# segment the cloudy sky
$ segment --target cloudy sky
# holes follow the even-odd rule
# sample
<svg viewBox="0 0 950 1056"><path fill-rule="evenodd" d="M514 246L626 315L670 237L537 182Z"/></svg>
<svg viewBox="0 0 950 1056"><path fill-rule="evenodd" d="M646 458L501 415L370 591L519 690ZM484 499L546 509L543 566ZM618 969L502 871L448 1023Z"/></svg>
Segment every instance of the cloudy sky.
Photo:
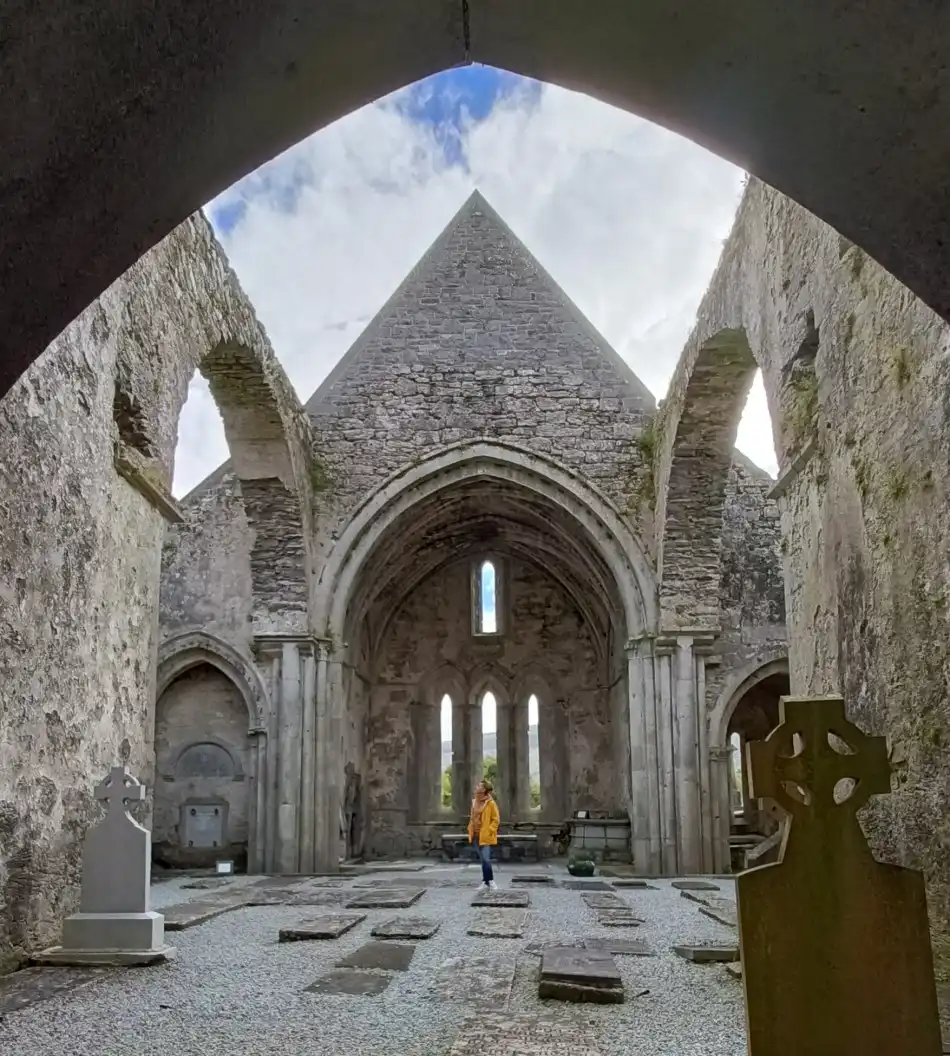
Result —
<svg viewBox="0 0 950 1056"><path fill-rule="evenodd" d="M662 397L733 219L744 173L689 142L622 111L571 92L481 66L441 73L362 109L305 140L229 189L206 210L301 399L306 400L476 186L658 397ZM197 377L181 419L174 491L182 496L228 456L221 425L205 383ZM740 431L738 446L764 469L776 472L770 426L762 386L757 380Z"/></svg>

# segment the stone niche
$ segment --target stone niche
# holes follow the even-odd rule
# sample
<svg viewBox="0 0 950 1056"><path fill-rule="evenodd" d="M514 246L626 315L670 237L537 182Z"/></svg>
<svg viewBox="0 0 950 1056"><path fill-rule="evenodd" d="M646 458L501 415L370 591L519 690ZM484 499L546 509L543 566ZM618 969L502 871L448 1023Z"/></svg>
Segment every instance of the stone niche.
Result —
<svg viewBox="0 0 950 1056"><path fill-rule="evenodd" d="M153 829L153 856L156 862L169 867L211 866L220 858L230 858L242 867L247 857L249 795L248 766L248 713L240 692L230 679L212 666L203 664L188 670L168 686L156 706L156 780Z"/></svg>

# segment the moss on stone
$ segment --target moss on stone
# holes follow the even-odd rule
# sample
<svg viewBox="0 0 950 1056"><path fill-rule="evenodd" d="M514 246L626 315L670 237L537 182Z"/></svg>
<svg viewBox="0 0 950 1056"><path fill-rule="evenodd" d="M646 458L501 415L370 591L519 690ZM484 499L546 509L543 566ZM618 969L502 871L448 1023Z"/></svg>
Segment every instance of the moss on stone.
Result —
<svg viewBox="0 0 950 1056"><path fill-rule="evenodd" d="M327 491L332 487L332 476L329 469L323 461L317 456L312 454L310 459L309 470L309 477L312 490L316 495Z"/></svg>
<svg viewBox="0 0 950 1056"><path fill-rule="evenodd" d="M807 368L795 372L790 377L787 384L788 400L786 420L793 448L799 448L805 443L813 431L818 409L818 380L813 368Z"/></svg>
<svg viewBox="0 0 950 1056"><path fill-rule="evenodd" d="M896 382L899 388L904 388L911 378L911 369L910 354L907 348L902 346L895 349L892 354L892 362Z"/></svg>

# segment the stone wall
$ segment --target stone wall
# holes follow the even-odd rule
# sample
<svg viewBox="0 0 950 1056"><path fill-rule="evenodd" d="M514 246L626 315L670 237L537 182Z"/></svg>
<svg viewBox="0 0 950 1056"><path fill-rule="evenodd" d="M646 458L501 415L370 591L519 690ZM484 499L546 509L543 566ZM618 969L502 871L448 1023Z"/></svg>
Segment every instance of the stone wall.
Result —
<svg viewBox="0 0 950 1056"><path fill-rule="evenodd" d="M169 866L213 866L215 859L229 857L243 858L247 853L249 800L250 747L248 735L249 716L245 702L235 683L210 665L198 665L174 680L157 701L155 723L155 782L152 837L156 859ZM211 806L220 809L222 838L209 847L206 840L193 839L182 810Z"/></svg>
<svg viewBox="0 0 950 1056"><path fill-rule="evenodd" d="M774 423L781 465L779 488L786 570L792 692L844 694L850 714L866 731L888 735L894 772L893 795L875 799L863 813L864 826L877 857L924 868L940 975L950 975L950 861L946 853L950 807L950 710L947 691L950 674L949 571L946 559L950 538L950 433L948 329L931 311L845 239L777 192L752 180L670 390L672 399L683 393L702 349L725 332L743 333L762 371Z"/></svg>
<svg viewBox="0 0 950 1056"><path fill-rule="evenodd" d="M472 636L471 567L467 561L449 567L423 582L394 616L380 651L369 717L369 734L366 752L372 853L404 855L426 849L436 838L428 826L413 823L414 733L410 714L412 703L425 696L422 687L434 672L445 672L444 686L432 684L431 702L437 706L444 692L452 695L454 708L465 707L467 693L476 707L484 689L492 689L500 709L526 692L529 671L544 671L551 699L539 699L542 752L551 722L563 722L568 772L551 775L542 762L542 805L553 804L544 817L562 820L566 808L621 809L615 737L611 719L605 672L582 616L560 587L537 567L511 559L507 561L506 630L498 639ZM467 799L446 812L449 820L467 815ZM512 811L502 796L503 825ZM438 736L427 747L438 753ZM564 699L563 715L557 703Z"/></svg>
<svg viewBox="0 0 950 1056"><path fill-rule="evenodd" d="M266 377L281 397L282 418L294 424L294 446L304 449L306 428L266 339L205 220L195 216L157 246L91 305L52 345L0 403L0 967L57 938L61 918L76 906L83 832L95 812L92 785L120 760L151 784L160 561L166 514L175 515L168 491L179 415L192 374L216 349L243 349L257 377ZM221 366L235 393L240 389L234 355L218 357Z"/></svg>

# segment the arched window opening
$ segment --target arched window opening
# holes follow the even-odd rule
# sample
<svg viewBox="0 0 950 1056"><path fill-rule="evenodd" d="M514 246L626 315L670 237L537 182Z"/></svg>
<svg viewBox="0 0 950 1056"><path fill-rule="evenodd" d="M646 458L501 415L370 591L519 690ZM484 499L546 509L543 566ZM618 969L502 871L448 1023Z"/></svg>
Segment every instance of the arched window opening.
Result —
<svg viewBox="0 0 950 1056"><path fill-rule="evenodd" d="M449 694L445 694L441 701L441 760L440 764L441 782L441 805L443 809L450 809L453 803L452 788L453 748L453 702Z"/></svg>
<svg viewBox="0 0 950 1056"><path fill-rule="evenodd" d="M490 691L486 691L481 700L482 720L482 776L496 787L498 779L497 746L497 703L494 694Z"/></svg>
<svg viewBox="0 0 950 1056"><path fill-rule="evenodd" d="M187 398L178 421L178 434L174 458L174 475L171 494L177 499L183 498L218 466L229 459L229 450L222 420L208 382L201 374L196 372L189 385Z"/></svg>
<svg viewBox="0 0 950 1056"><path fill-rule="evenodd" d="M528 746L529 801L531 809L540 811L542 804L540 778L540 738L539 701L537 695L533 694L528 698L528 726L527 730Z"/></svg>
<svg viewBox="0 0 950 1056"><path fill-rule="evenodd" d="M732 778L731 791L731 804L733 812L741 812L743 807L743 763L742 740L739 732L733 732L730 737L730 746L732 750L731 763L731 774Z"/></svg>
<svg viewBox="0 0 950 1056"><path fill-rule="evenodd" d="M484 559L475 567L473 578L473 602L474 632L479 635L491 635L500 633L500 617L498 591L498 578L496 565L492 560Z"/></svg>

